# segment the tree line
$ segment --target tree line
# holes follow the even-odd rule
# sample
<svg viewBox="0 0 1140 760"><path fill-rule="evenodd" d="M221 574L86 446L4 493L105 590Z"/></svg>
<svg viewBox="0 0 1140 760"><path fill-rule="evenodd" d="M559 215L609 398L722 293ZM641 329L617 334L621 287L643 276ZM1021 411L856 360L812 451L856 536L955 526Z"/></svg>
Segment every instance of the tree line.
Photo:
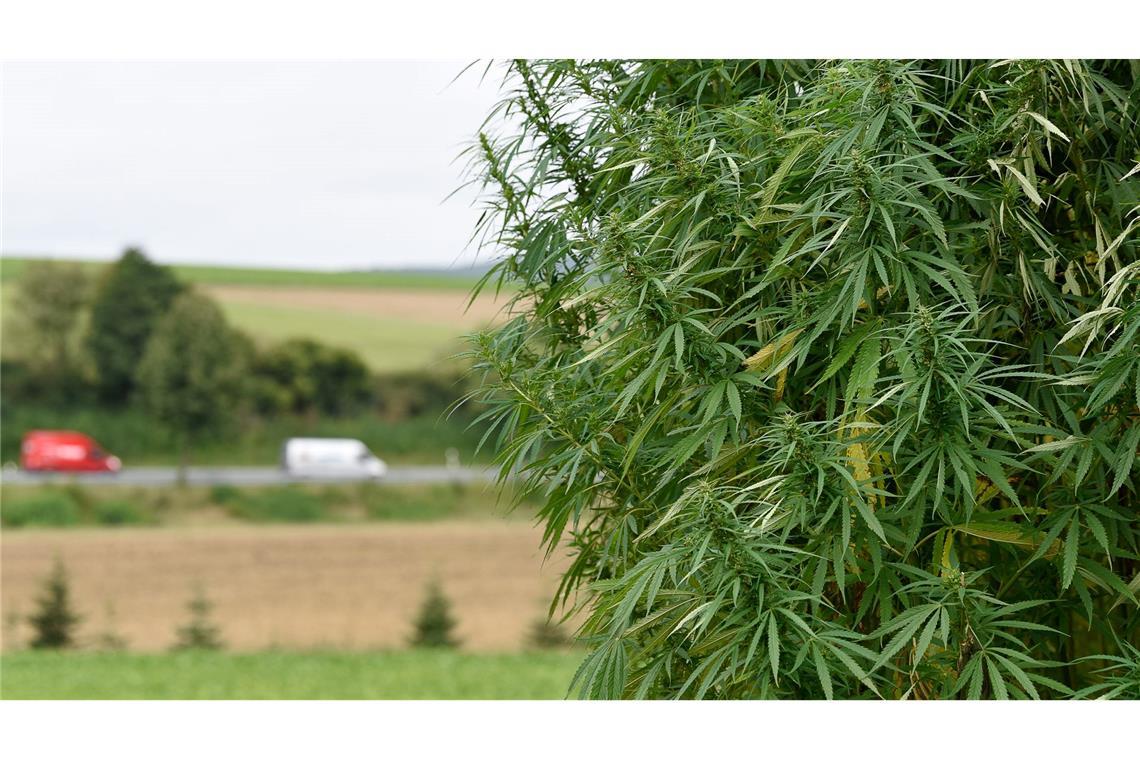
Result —
<svg viewBox="0 0 1140 760"><path fill-rule="evenodd" d="M262 347L231 325L214 299L178 279L172 270L151 260L141 249L129 248L96 278L76 262L32 261L20 277L6 315L5 336L15 350L4 361L4 405L35 404L72 408L141 409L171 432L184 452L199 440L214 438L259 419L278 415L343 416L372 412L397 419L445 409L463 392L457 385L458 373L406 373L377 378L356 352L301 338Z"/></svg>

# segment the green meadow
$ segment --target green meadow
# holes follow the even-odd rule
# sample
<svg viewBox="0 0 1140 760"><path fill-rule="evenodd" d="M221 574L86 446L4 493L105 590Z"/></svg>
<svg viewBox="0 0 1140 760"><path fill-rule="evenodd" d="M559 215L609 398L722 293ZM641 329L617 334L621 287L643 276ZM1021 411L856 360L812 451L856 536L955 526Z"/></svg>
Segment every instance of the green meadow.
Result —
<svg viewBox="0 0 1140 760"><path fill-rule="evenodd" d="M323 307L272 305L233 300L221 295L215 295L231 323L265 345L293 338L310 338L326 344L353 350L376 372L414 370L445 362L452 356L463 350L462 333L454 324L412 314L407 318L364 314L341 310L333 303Z"/></svg>
<svg viewBox="0 0 1140 760"><path fill-rule="evenodd" d="M482 654L447 651L412 650L373 653L293 652L232 653L194 652L161 654L22 652L5 654L0 660L0 697L6 699L399 699L564 699L582 655L574 652Z"/></svg>
<svg viewBox="0 0 1140 760"><path fill-rule="evenodd" d="M479 275L463 271L450 272L445 270L439 272L406 270L319 271L303 270L249 268L196 265L172 265L172 269L186 282L205 285L340 287L372 287L385 288L468 291ZM16 281L28 264L36 259L32 257L2 257L0 261L0 282ZM108 262L76 261L95 273L107 266Z"/></svg>

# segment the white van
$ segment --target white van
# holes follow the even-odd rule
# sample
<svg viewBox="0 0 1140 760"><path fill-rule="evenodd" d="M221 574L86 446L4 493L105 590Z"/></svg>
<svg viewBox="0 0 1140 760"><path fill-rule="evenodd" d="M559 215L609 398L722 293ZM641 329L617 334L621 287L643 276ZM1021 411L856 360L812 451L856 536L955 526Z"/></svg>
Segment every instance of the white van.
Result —
<svg viewBox="0 0 1140 760"><path fill-rule="evenodd" d="M364 443L355 439L313 438L290 438L282 446L281 466L287 474L294 477L357 478L381 479L387 472L387 465L372 453Z"/></svg>

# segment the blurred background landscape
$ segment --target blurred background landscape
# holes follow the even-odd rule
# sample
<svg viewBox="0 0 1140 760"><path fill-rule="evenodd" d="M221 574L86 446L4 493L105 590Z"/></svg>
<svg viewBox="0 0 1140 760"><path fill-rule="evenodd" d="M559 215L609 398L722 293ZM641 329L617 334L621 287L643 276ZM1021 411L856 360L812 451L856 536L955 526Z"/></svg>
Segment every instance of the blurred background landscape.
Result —
<svg viewBox="0 0 1140 760"><path fill-rule="evenodd" d="M81 67L5 68L5 153L20 158L4 164L4 249L0 264L0 594L3 623L0 693L5 698L561 698L577 665L572 624L546 620L566 558L542 556L532 503L517 504L493 483L493 444L483 445L478 403L466 400L479 383L463 357L464 336L503 319L506 294L470 294L490 262L465 257L472 195L456 200L463 214L440 202L463 181L455 159L481 122L487 95L447 104L446 84L463 65L375 63L357 66L241 65L242 97L227 97L220 82L235 75L219 65L105 65L97 82ZM243 169L241 138L271 133L247 108L267 89L300 110L319 100L325 121L374 140L380 153L347 152L348 163L383 188L374 208L379 223L325 254L309 254L288 242L328 228L331 240L345 234L333 199L313 179L321 164L335 170L338 160L306 156L299 181L321 197L324 211L306 219L313 232L275 231L256 247L227 250L228 240L248 240L264 210L282 176L266 155ZM178 125L192 121L177 106L187 100L238 110L216 136L224 172L248 172L211 207L147 214L144 196L188 194L207 175L178 165ZM377 89L373 110L359 113L359 89L346 88L339 117L333 94L352 79L412 82L416 92L400 100L415 124L417 97L432 105L425 118L456 108L449 132L398 154L436 177L408 189L407 170L383 147L394 95ZM388 478L296 478L278 470L284 441L295 437L357 439L389 466ZM22 470L21 444L30 430L79 431L122 464L119 473L32 473ZM104 146L118 163L53 173L51 153L91 153L90 133L106 134L116 124L126 132ZM387 177L407 190L399 196L423 211L404 213L426 231L419 251L389 216ZM92 89L167 116L125 123L85 102ZM219 244L209 250L182 245L210 224ZM301 130L277 158L287 162L307 135ZM36 143L37 129L57 130L54 144ZM69 106L79 115L65 128L57 122ZM165 147L150 155L145 146L158 135ZM129 180L145 164L147 184ZM201 127L180 138L198 145ZM261 473L256 483L238 477L245 471ZM120 196L141 193L134 209Z"/></svg>

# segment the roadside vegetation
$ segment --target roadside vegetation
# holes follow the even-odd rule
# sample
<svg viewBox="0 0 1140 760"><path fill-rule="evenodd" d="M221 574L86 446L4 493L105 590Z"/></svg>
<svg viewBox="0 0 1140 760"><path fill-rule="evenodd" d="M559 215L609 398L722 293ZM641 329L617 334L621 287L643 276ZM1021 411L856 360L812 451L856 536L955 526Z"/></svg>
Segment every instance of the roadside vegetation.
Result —
<svg viewBox="0 0 1140 760"><path fill-rule="evenodd" d="M387 369L378 374L357 352L303 336L315 333L336 342L340 331L322 328L318 318L304 310L270 316L271 334L252 337L234 326L209 294L178 276L178 269L154 264L142 251L130 249L114 264L94 266L70 262L4 260L8 301L4 313L3 397L0 401L0 459L10 464L18 458L21 435L28 429L63 428L85 431L129 465L174 463L185 457L193 463L274 465L284 438L297 435L338 436L364 439L381 457L394 461L443 463L446 449L456 448L462 461L470 461L482 432L471 430L472 408L451 409L470 390L461 362L440 358L455 352L461 326L446 325L448 350L411 366L403 363L407 347L435 353L443 336L426 340L408 319L397 340L367 345L392 360L378 363ZM370 320L346 315L357 331ZM276 282L268 273L261 273L267 286ZM222 281L223 271L205 280Z"/></svg>
<svg viewBox="0 0 1140 760"><path fill-rule="evenodd" d="M242 421L233 434L197 443L192 454L196 465L239 466L277 466L283 441L292 436L358 438L390 464L444 464L446 449L455 448L462 464L492 461L489 452L476 452L483 430L471 428L467 417L448 417L444 409L425 409L421 412L407 412L392 420L384 413L339 417L290 414L253 415ZM177 443L170 430L154 425L143 410L131 408L118 410L89 406L72 408L37 404L3 404L3 417L0 432L0 459L6 463L17 463L21 438L26 430L41 428L91 431L100 444L123 459L127 466L172 465L177 462ZM386 397L393 400L398 390Z"/></svg>
<svg viewBox="0 0 1140 760"><path fill-rule="evenodd" d="M164 526L240 523L303 523L428 522L446 520L513 519L526 520L534 518L533 500L514 507L493 488L485 484L385 485L365 483L234 488L230 486L163 488L73 485L5 486L0 490L0 524L7 529L28 528Z"/></svg>
<svg viewBox="0 0 1140 760"><path fill-rule="evenodd" d="M552 549L569 536L576 555L562 585L586 607L591 653L575 679L581 695L601 698L1002 699L1140 695L1140 230L1140 65L1135 61L518 61L508 65L497 115L506 133L477 135L469 157L487 195L477 236L511 252L485 280L515 286L515 318L475 339L473 353L487 373L486 412L508 466L526 474Z"/></svg>

